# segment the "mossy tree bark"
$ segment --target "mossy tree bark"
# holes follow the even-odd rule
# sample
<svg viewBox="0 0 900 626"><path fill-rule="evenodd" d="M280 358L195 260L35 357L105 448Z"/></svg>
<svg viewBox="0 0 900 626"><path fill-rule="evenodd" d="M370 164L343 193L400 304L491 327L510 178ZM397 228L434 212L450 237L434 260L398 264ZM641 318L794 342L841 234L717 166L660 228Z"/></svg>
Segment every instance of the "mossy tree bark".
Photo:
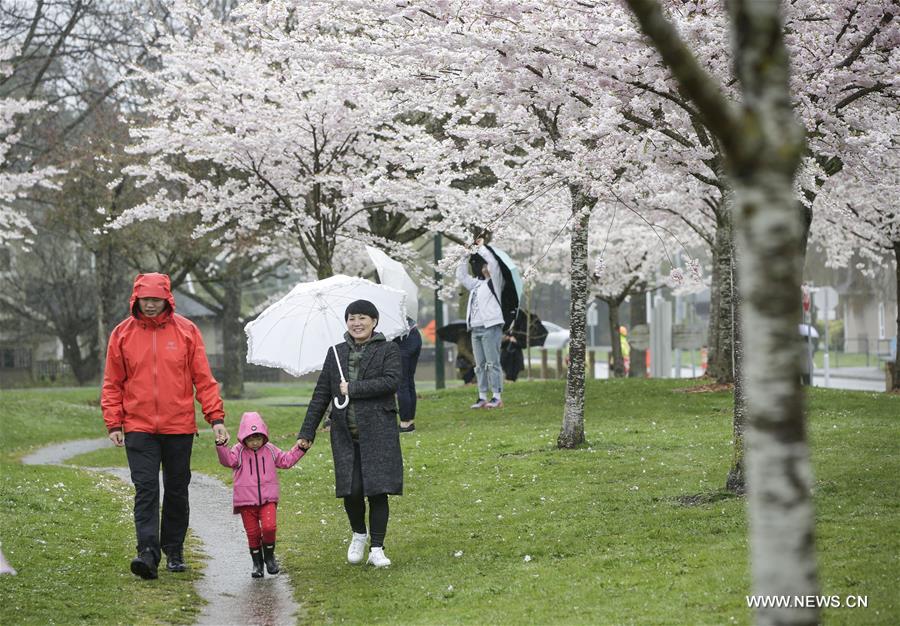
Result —
<svg viewBox="0 0 900 626"><path fill-rule="evenodd" d="M570 282L571 288L569 362L567 376L565 402L562 426L557 442L558 448L574 448L584 443L584 400L586 333L586 314L588 295L588 272L587 259L590 212L597 200L585 195L579 187L570 184L573 220L570 248L571 259Z"/></svg>
<svg viewBox="0 0 900 626"><path fill-rule="evenodd" d="M716 214L717 223L713 248L711 287L710 321L707 374L717 382L725 384L734 382L734 313L733 260L734 243L732 205L723 199Z"/></svg>

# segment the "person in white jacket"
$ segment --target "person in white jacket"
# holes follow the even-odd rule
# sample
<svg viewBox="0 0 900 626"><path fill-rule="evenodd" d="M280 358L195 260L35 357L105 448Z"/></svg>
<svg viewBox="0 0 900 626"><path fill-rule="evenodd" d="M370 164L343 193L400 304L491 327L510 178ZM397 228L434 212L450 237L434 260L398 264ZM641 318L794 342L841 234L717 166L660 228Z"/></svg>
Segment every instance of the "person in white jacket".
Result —
<svg viewBox="0 0 900 626"><path fill-rule="evenodd" d="M461 262L456 273L457 279L470 293L467 308L467 327L471 332L479 399L471 408L501 408L503 405L501 397L503 377L500 362L500 346L503 334L504 320L499 298L503 288L503 280L498 261L494 255L484 244L483 238L476 241L477 253ZM475 275L474 279L469 272L470 264ZM492 397L488 401L488 392L492 392Z"/></svg>

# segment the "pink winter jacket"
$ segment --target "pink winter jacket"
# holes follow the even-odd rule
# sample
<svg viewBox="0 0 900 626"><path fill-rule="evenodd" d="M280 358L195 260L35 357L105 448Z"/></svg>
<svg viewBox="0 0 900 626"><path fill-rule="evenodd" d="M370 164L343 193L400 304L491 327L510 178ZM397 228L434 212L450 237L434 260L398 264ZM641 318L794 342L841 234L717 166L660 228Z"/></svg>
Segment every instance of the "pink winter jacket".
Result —
<svg viewBox="0 0 900 626"><path fill-rule="evenodd" d="M279 502L279 480L275 468L285 469L294 466L305 453L302 449L284 452L274 445L268 442L268 432L267 427L261 416L256 411L242 414L238 435L239 443L229 449L225 446L215 446L221 465L234 469L233 482L233 499L234 513L239 513L238 507L247 506L259 506L268 502ZM243 442L249 436L258 433L266 437L267 443L255 451L245 446Z"/></svg>

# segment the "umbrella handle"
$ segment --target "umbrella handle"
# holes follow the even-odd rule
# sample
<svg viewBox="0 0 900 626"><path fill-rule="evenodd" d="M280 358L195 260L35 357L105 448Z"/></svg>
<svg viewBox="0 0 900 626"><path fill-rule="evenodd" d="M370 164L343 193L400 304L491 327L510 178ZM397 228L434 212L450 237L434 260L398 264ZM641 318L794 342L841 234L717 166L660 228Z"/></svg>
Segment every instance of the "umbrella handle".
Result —
<svg viewBox="0 0 900 626"><path fill-rule="evenodd" d="M345 396L342 402L336 397L333 398L333 401L336 408L341 409L345 408L349 402L349 396ZM335 346L332 346L332 348L339 373L342 382L346 382L344 377L337 352Z"/></svg>

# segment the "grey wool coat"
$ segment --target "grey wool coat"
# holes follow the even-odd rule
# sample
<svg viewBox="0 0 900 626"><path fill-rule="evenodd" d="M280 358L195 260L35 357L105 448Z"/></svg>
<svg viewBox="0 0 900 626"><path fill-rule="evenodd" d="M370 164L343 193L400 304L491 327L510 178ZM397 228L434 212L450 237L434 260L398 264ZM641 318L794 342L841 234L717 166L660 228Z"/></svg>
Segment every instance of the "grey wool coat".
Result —
<svg viewBox="0 0 900 626"><path fill-rule="evenodd" d="M397 415L396 393L402 373L399 348L395 342L380 341L368 345L359 362L357 380L349 382L349 401L354 407L358 431L364 495L369 496L384 494L402 494L403 482L403 467ZM334 464L336 497L350 496L354 456L353 442L347 422L347 408L339 409L332 404L330 436ZM312 441L328 406L335 397L342 398L339 387L341 379L334 357L334 352L330 347L322 371L319 377L298 437ZM346 342L336 346L344 376L349 372L349 347Z"/></svg>

